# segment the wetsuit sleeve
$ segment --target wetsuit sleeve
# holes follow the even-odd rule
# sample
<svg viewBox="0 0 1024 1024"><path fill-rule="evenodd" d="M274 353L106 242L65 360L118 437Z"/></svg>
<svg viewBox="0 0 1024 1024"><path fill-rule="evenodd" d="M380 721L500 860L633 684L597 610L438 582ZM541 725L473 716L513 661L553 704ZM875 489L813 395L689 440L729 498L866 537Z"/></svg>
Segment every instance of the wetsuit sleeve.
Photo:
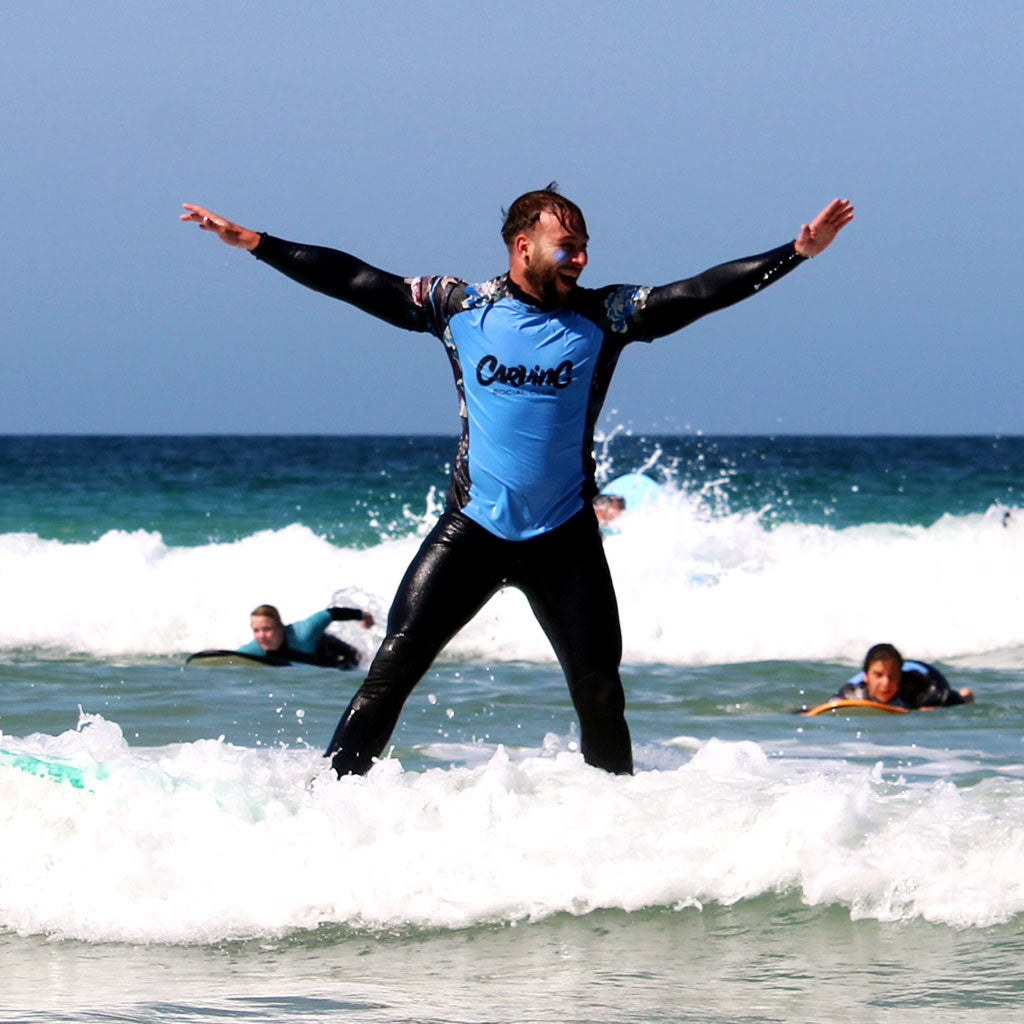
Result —
<svg viewBox="0 0 1024 1024"><path fill-rule="evenodd" d="M935 667L925 663L904 661L903 678L914 686L914 697L917 707L951 706L966 703L962 695L951 687L945 676Z"/></svg>
<svg viewBox="0 0 1024 1024"><path fill-rule="evenodd" d="M410 282L394 274L377 269L353 256L335 249L287 241L264 233L253 254L256 258L305 286L329 296L349 303L369 314L401 328L414 331L432 331L425 306L414 302Z"/></svg>
<svg viewBox="0 0 1024 1024"><path fill-rule="evenodd" d="M332 621L343 621L362 620L365 614L361 609L349 607L333 607L328 609Z"/></svg>
<svg viewBox="0 0 1024 1024"><path fill-rule="evenodd" d="M642 303L638 303L635 313L635 337L653 339L675 332L708 314L727 307L752 295L784 276L806 260L796 252L791 242L767 252L721 264L694 277L650 289Z"/></svg>

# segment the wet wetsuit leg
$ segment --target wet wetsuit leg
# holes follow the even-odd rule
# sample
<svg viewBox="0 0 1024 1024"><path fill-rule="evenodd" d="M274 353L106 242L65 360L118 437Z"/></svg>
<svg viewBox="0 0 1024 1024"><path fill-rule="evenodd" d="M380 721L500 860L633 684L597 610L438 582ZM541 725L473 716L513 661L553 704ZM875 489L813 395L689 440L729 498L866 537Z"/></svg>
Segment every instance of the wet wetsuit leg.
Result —
<svg viewBox="0 0 1024 1024"><path fill-rule="evenodd" d="M580 725L581 747L585 762L610 772L628 774L633 772L631 741L624 713L625 701L619 671L621 656L621 633L616 598L597 523L591 508L586 508L556 530L523 544L525 559L510 575L509 582L522 588L564 671Z"/></svg>
<svg viewBox="0 0 1024 1024"><path fill-rule="evenodd" d="M406 572L389 613L387 635L372 662L366 678L340 720L326 752L337 774L364 774L382 752L399 719L405 701L445 645L468 622L500 587L504 576L501 554L506 544L457 511L444 514L424 542Z"/></svg>

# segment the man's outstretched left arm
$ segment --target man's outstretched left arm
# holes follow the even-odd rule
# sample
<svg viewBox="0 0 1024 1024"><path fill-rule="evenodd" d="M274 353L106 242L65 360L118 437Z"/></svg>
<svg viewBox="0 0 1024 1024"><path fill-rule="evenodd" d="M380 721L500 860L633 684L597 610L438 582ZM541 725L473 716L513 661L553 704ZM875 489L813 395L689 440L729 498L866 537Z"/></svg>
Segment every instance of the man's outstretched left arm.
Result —
<svg viewBox="0 0 1024 1024"><path fill-rule="evenodd" d="M709 313L722 309L752 295L782 277L804 261L824 251L853 216L853 207L849 200L835 199L808 224L802 225L798 236L794 241L764 253L718 265L694 277L651 289L635 319L642 337L655 338L677 331Z"/></svg>

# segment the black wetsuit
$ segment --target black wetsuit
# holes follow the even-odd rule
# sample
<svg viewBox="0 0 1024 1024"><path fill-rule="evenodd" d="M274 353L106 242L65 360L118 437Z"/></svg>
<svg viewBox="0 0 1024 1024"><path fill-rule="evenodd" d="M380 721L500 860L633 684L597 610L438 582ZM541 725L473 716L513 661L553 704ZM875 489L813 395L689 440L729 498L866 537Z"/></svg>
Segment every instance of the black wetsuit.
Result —
<svg viewBox="0 0 1024 1024"><path fill-rule="evenodd" d="M435 334L446 345L460 404L462 431L445 512L406 572L389 615L386 636L363 683L339 723L327 751L338 774L365 772L385 747L407 697L442 648L499 588L509 584L524 591L562 666L580 722L581 750L587 763L618 773L632 772L632 755L619 670L621 643L617 605L591 502L594 495L593 431L618 358L627 343L659 338L751 295L803 262L791 242L763 254L717 266L695 277L660 287L621 285L596 289L574 288L562 305L546 308L519 290L507 274L475 286L452 277L399 278L336 250L288 242L264 234L253 255L298 281L402 328Z"/></svg>
<svg viewBox="0 0 1024 1024"><path fill-rule="evenodd" d="M895 696L887 703L895 706L914 709L964 704L966 700L957 690L953 689L940 671L932 665L909 659L903 661L900 683ZM833 699L856 700L873 700L867 688L863 671L853 677L836 692Z"/></svg>

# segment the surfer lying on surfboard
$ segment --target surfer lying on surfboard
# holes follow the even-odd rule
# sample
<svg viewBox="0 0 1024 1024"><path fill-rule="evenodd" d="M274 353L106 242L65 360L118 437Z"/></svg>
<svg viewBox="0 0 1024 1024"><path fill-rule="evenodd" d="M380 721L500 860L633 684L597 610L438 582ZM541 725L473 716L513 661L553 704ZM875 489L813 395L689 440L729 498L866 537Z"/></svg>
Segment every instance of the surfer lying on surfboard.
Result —
<svg viewBox="0 0 1024 1024"><path fill-rule="evenodd" d="M266 657L269 661L302 662L316 664L325 667L352 668L358 664L359 656L357 649L325 631L332 621L359 620L366 629L374 624L373 615L360 609L335 607L318 612L299 623L285 626L276 607L269 605L259 605L249 616L254 640L238 649L240 653Z"/></svg>
<svg viewBox="0 0 1024 1024"><path fill-rule="evenodd" d="M838 690L828 702L813 709L803 709L803 713L808 714L834 706L838 703L857 702L864 706L872 705L891 710L912 710L964 704L974 700L973 691L967 687L954 690L940 671L933 666L920 661L905 659L892 644L880 643L870 648L865 657L863 670L854 676Z"/></svg>

